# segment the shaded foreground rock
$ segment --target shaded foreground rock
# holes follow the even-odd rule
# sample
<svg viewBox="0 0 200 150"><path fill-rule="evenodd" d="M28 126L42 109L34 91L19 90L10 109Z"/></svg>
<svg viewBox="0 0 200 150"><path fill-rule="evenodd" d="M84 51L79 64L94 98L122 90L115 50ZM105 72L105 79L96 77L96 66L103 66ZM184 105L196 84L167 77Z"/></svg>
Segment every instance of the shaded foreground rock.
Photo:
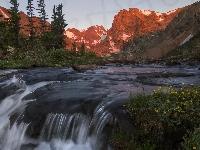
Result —
<svg viewBox="0 0 200 150"><path fill-rule="evenodd" d="M73 65L72 68L77 71L91 70L93 70L97 69L98 65L94 64L87 64L85 65Z"/></svg>
<svg viewBox="0 0 200 150"><path fill-rule="evenodd" d="M182 83L178 80L184 77L186 81L187 79L187 78L195 76L194 77L196 78L194 73L180 73L164 72L153 72L151 73L143 73L137 74L137 76L136 80L141 83L145 85L156 85L160 86L165 85L179 85Z"/></svg>

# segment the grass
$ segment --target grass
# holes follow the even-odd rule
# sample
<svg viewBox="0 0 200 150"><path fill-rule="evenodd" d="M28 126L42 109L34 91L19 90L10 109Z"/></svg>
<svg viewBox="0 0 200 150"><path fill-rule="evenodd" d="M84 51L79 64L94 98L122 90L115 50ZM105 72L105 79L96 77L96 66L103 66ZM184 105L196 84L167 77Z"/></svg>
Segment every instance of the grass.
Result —
<svg viewBox="0 0 200 150"><path fill-rule="evenodd" d="M127 114L131 117L133 124L137 132L137 134L130 133L124 130L120 126L113 131L113 136L110 142L118 150L134 150L132 149L141 150L158 150L163 149L168 150L177 149L183 149L187 150L196 149L200 149L200 87L192 84L188 87L184 86L182 88L178 89L171 86L167 87L159 87L159 89L154 91L150 94L137 94L132 97L129 101L125 103L125 110Z"/></svg>
<svg viewBox="0 0 200 150"><path fill-rule="evenodd" d="M80 64L93 63L97 64L100 62L100 58L96 56L93 52L85 52L84 55L80 55L80 53L74 53L70 51L68 51L64 49L53 49L49 51L45 51L44 49L37 49L34 51L24 51L20 50L16 51L16 50L6 55L8 57L5 59L1 59L0 57L0 69L20 68L29 68L33 66L44 67L69 67L73 65L74 64Z"/></svg>

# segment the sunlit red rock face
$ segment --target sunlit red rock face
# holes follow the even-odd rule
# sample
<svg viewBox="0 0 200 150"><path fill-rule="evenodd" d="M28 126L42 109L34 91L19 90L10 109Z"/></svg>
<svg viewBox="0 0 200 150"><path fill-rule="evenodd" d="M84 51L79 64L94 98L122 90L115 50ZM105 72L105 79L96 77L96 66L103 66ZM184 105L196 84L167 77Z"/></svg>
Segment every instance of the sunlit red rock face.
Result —
<svg viewBox="0 0 200 150"><path fill-rule="evenodd" d="M84 30L80 30L73 28L68 28L65 32L66 37L67 49L72 49L72 43L75 41L78 48L84 41L87 51L93 51L99 55L104 55L115 52L118 52L122 46L124 40L126 42L133 38L147 33L166 28L166 27L178 14L182 9L178 9L167 13L160 13L148 10L140 10L136 8L131 8L128 10L123 9L119 12L114 17L111 29L107 30L102 26L95 25L88 28ZM20 22L22 28L20 32L25 35L29 35L27 24L29 23L27 16L24 12L20 12L21 21ZM4 16L0 19L9 18L10 16L7 9L0 7L0 13ZM38 17L34 17L34 26L38 27L40 26ZM48 27L51 24L47 23Z"/></svg>
<svg viewBox="0 0 200 150"><path fill-rule="evenodd" d="M89 28L84 31L80 31L76 29L67 29L66 32L67 38L68 48L71 48L71 43L75 41L75 43L76 41L78 46L84 41L86 45L87 48L99 55L104 55L115 52L118 52L121 47L122 47L123 41L126 42L131 39L140 35L166 28L166 27L178 14L182 9L178 9L171 11L167 13L160 13L152 11L146 10L140 10L136 8L131 8L128 10L122 10L116 15L115 16L112 25L112 27L107 31L102 27L104 26L93 26ZM100 37L104 37L103 40L100 41ZM102 34L105 32L106 36Z"/></svg>
<svg viewBox="0 0 200 150"><path fill-rule="evenodd" d="M80 30L73 28L68 28L65 32L66 37L67 35L66 41L68 45L67 44L67 49L71 49L73 41L74 43L75 41L78 48L84 41L85 47L86 45L86 50L92 50L95 46L96 44L100 42L100 39L101 35L105 34L106 32L106 31L103 26L99 26L95 25L97 26L92 26L84 30Z"/></svg>

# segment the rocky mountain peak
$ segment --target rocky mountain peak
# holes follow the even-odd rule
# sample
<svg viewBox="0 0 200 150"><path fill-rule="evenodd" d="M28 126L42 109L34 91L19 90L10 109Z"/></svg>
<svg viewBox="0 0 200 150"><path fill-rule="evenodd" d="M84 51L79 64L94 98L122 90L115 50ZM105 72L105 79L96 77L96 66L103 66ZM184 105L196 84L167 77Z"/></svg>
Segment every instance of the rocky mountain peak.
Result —
<svg viewBox="0 0 200 150"><path fill-rule="evenodd" d="M165 13L162 13L162 15L156 15L155 17L155 12L148 15L148 19L145 21L149 22L149 28L153 31L145 34L141 34L140 36L133 38L129 41L128 41L124 47L120 49L119 58L123 60L126 60L131 61L129 60L157 59L161 58L167 54L169 52L175 48L181 45L197 34L200 30L200 18L199 20L200 12L200 2L197 2L193 4L188 6ZM153 18L156 18L156 16L162 17L165 19L159 22L161 27L157 29L159 30L155 30L158 24L156 22ZM147 27L143 29L148 29L148 27ZM153 19L153 22L150 23ZM154 14L154 16L151 15Z"/></svg>
<svg viewBox="0 0 200 150"><path fill-rule="evenodd" d="M113 21L111 28L107 30L101 25L97 25L91 26L86 29L79 30L74 28L69 28L65 31L67 47L70 50L72 47L72 43L76 42L77 47L81 45L84 41L87 51L93 51L99 55L107 55L107 54L119 52L123 45L132 39L144 35L151 33L156 31L165 29L172 20L177 17L179 13L184 9L182 8L177 9L166 13L162 13L149 10L141 10L137 8L130 8L127 10L125 9L121 10L114 16ZM22 28L20 32L26 35L28 35L26 27L23 26L27 25L29 22L27 16L24 12L20 12L21 19L20 24L25 28ZM1 20L5 18L9 17L8 9L0 7L0 13L3 16ZM34 17L34 23L35 27L40 26L38 17Z"/></svg>

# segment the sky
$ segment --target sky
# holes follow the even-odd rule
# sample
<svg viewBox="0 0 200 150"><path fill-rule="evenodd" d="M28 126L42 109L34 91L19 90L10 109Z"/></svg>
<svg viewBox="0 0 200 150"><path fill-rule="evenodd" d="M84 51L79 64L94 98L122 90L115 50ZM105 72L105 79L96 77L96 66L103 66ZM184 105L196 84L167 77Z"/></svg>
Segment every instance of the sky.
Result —
<svg viewBox="0 0 200 150"><path fill-rule="evenodd" d="M46 11L48 15L48 18L51 18L52 14L53 7L54 5L63 4L63 14L65 14L64 18L65 18L67 24L69 25L65 28L68 28L85 29L93 25L100 25L104 26L105 29L109 29L112 25L113 20L115 15L121 10L124 9L128 10L130 8L137 8L143 10L150 10L163 13L192 4L193 3L198 1L196 0L45 0L46 7ZM19 6L19 10L22 11L27 12L26 8L28 1L29 0L18 0ZM11 0L0 0L0 6L7 8L11 6L9 2ZM34 2L34 7L37 8L37 0L33 0ZM35 15L38 16L36 9L35 11ZM51 21L50 19L47 21Z"/></svg>

